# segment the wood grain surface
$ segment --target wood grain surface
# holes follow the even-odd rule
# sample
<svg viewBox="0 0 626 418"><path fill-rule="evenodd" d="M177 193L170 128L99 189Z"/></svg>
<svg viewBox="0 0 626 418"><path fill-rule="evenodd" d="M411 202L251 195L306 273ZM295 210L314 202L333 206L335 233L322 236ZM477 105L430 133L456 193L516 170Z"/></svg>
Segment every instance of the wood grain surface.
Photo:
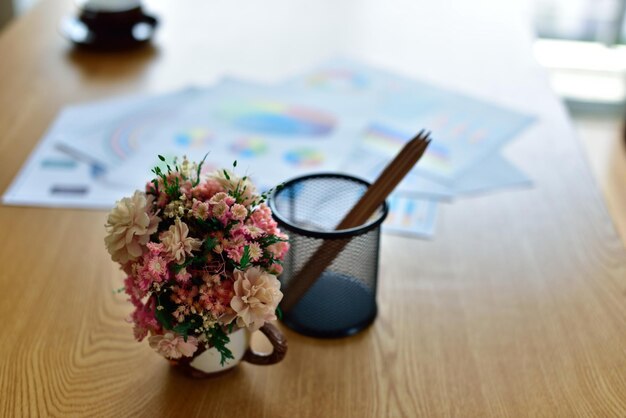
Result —
<svg viewBox="0 0 626 418"><path fill-rule="evenodd" d="M225 73L270 80L290 75L332 55L348 54L489 99L497 99L537 116L537 122L505 152L536 181L534 188L474 197L443 206L435 239L430 242L383 235L378 295L379 315L372 327L353 337L337 340L316 340L285 330L291 348L283 363L268 367L242 364L231 373L212 380L195 381L178 374L145 344L134 343L130 325L123 321L131 310L123 295L113 293L123 279L103 247L105 212L0 206L0 415L5 416L203 416L256 417L575 416L626 417L626 256L562 108L549 91L546 77L530 58L530 35L519 17L526 7L509 2L448 2L300 1L279 0L230 2L196 0L148 2L163 19L154 48L118 54L93 54L75 51L57 33L58 20L73 8L69 0L44 0L35 9L0 33L0 190L5 190L59 109L66 104L134 92L160 92L192 84L208 83Z"/></svg>

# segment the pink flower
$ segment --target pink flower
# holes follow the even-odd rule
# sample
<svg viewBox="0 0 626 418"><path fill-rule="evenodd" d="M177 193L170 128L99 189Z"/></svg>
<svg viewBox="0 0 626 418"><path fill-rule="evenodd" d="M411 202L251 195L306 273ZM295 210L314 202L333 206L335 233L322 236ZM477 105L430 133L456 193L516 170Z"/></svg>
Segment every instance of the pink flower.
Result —
<svg viewBox="0 0 626 418"><path fill-rule="evenodd" d="M139 306L143 306L141 299L145 296L145 292L138 288L136 284L133 276L127 276L124 282L124 289L126 294L130 297L129 299L135 307Z"/></svg>
<svg viewBox="0 0 626 418"><path fill-rule="evenodd" d="M275 276L264 271L259 267L255 266L247 269L245 272L240 270L234 270L234 287L235 295L232 299L230 305L236 314L236 322L239 327L247 327L252 331L259 329L265 322L276 319L275 310L283 296L280 290L280 283ZM231 320L235 318L227 318Z"/></svg>
<svg viewBox="0 0 626 418"><path fill-rule="evenodd" d="M226 240L223 242L224 248L228 257L235 262L239 263L243 255L244 249L246 242L245 237L241 234L233 236L231 240Z"/></svg>
<svg viewBox="0 0 626 418"><path fill-rule="evenodd" d="M211 198L209 201L210 204L214 205L219 203L223 201L228 198L229 195L225 192L220 192L211 197Z"/></svg>
<svg viewBox="0 0 626 418"><path fill-rule="evenodd" d="M175 276L176 280L180 283L186 283L191 279L192 275L188 272L186 268L182 268Z"/></svg>
<svg viewBox="0 0 626 418"><path fill-rule="evenodd" d="M223 200L224 204L225 202L229 207L234 205L236 201L235 198L229 195Z"/></svg>
<svg viewBox="0 0 626 418"><path fill-rule="evenodd" d="M183 336L170 332L168 332L163 335L154 335L149 338L149 343L152 348L165 357L171 359L178 359L183 356L190 357L196 352L198 344L197 338L193 336L188 336L186 343Z"/></svg>
<svg viewBox="0 0 626 418"><path fill-rule="evenodd" d="M246 232L251 238L255 239L265 234L265 232L260 228L256 226L252 225L248 225L244 228L246 228Z"/></svg>
<svg viewBox="0 0 626 418"><path fill-rule="evenodd" d="M259 228L269 234L275 234L277 231L277 223L273 220L272 215L271 209L264 203L262 203L252 212L250 216L252 223L255 227Z"/></svg>
<svg viewBox="0 0 626 418"><path fill-rule="evenodd" d="M192 306L194 302L194 298L199 294L199 290L197 286L193 286L189 289L184 288L179 286L173 286L172 289L173 293L169 298L175 303L181 305Z"/></svg>
<svg viewBox="0 0 626 418"><path fill-rule="evenodd" d="M215 179L210 178L198 184L192 191L192 196L204 201L211 199L216 193L224 192L224 189L220 183Z"/></svg>
<svg viewBox="0 0 626 418"><path fill-rule="evenodd" d="M205 282L206 284L202 285L199 290L200 295L199 300L203 308L210 312L214 318L219 318L224 315L230 315L234 317L234 313L230 305L231 300L234 294L233 287L233 282L230 280L221 281L219 276L213 276L213 278Z"/></svg>
<svg viewBox="0 0 626 418"><path fill-rule="evenodd" d="M231 209L232 216L234 220L240 221L244 221L248 213L246 207L240 204L234 204Z"/></svg>
<svg viewBox="0 0 626 418"><path fill-rule="evenodd" d="M287 242L282 241L268 246L267 249L272 255L275 259L282 260L286 254L289 249L289 243ZM280 236L281 234L277 235Z"/></svg>
<svg viewBox="0 0 626 418"><path fill-rule="evenodd" d="M225 217L228 213L229 209L227 205L224 201L219 201L212 206L212 213L214 217L220 219Z"/></svg>
<svg viewBox="0 0 626 418"><path fill-rule="evenodd" d="M249 247L249 254L251 261L255 262L259 260L262 256L263 252L260 245L258 243L254 242L250 244L249 243L248 249Z"/></svg>
<svg viewBox="0 0 626 418"><path fill-rule="evenodd" d="M237 190L239 197L239 203L240 203L246 206L250 205L256 198L256 189L254 185L248 177L240 178L230 171L228 170L220 170L212 174L212 178L218 181L227 192L233 193Z"/></svg>
<svg viewBox="0 0 626 418"><path fill-rule="evenodd" d="M160 178L157 183L159 186L159 191L157 194L157 190L152 182L147 182L145 190L147 194L151 194L156 196L156 201L155 203L158 208L164 208L169 202L169 197L166 193L162 192L163 182Z"/></svg>
<svg viewBox="0 0 626 418"><path fill-rule="evenodd" d="M159 255L164 252L164 247L161 243L149 242L148 241L147 246L147 247L150 253L154 255Z"/></svg>
<svg viewBox="0 0 626 418"><path fill-rule="evenodd" d="M162 245L153 243L148 243L147 247L149 251L144 254L141 260L135 263L131 268L130 277L132 277L134 286L145 295L151 289L153 282L161 283L169 279L170 273L169 274L168 261L161 255L163 249Z"/></svg>
<svg viewBox="0 0 626 418"><path fill-rule="evenodd" d="M163 281L168 275L167 262L163 257L157 255L148 258L147 268L150 273L155 280L159 282Z"/></svg>
<svg viewBox="0 0 626 418"><path fill-rule="evenodd" d="M238 223L231 227L230 232L230 236L234 238L237 237L237 238L242 237L245 239L247 235L250 235L246 226L240 223Z"/></svg>
<svg viewBox="0 0 626 418"><path fill-rule="evenodd" d="M201 247L201 242L199 239L188 237L189 229L187 225L178 218L176 218L174 225L170 226L169 230L160 234L160 238L165 250L168 254L170 258L180 264L184 262L187 255L191 255L192 251L196 251Z"/></svg>
<svg viewBox="0 0 626 418"><path fill-rule="evenodd" d="M268 269L269 272L273 274L278 276L278 275L282 274L283 270L283 266L277 263L273 263Z"/></svg>
<svg viewBox="0 0 626 418"><path fill-rule="evenodd" d="M135 306L135 311L131 314L130 319L134 324L133 332L135 337L138 341L142 341L149 332L157 333L161 332L161 327L155 316L156 300L153 298L149 298L145 305L138 300L132 301Z"/></svg>
<svg viewBox="0 0 626 418"><path fill-rule="evenodd" d="M170 201L169 197L166 192L162 192L160 193L159 194L156 203L157 207L162 209L165 208Z"/></svg>
<svg viewBox="0 0 626 418"><path fill-rule="evenodd" d="M241 259L243 256L244 250L244 246L239 246L241 247L236 247L228 248L226 251L228 258L229 258L237 263L240 263Z"/></svg>
<svg viewBox="0 0 626 418"><path fill-rule="evenodd" d="M202 202L194 198L193 200L192 209L192 214L196 217L205 220L209 217L209 204L206 202Z"/></svg>
<svg viewBox="0 0 626 418"><path fill-rule="evenodd" d="M185 196L186 198L191 199L192 195L192 182L189 180L185 180L180 183L179 192L180 190L181 194Z"/></svg>

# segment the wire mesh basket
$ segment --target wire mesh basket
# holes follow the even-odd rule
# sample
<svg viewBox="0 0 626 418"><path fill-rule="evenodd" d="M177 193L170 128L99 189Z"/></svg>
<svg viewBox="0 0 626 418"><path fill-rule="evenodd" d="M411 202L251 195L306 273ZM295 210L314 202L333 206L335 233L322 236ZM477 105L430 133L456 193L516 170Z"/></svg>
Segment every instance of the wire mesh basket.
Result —
<svg viewBox="0 0 626 418"><path fill-rule="evenodd" d="M379 252L380 226L386 217L388 210L385 202L366 223L355 228L335 230L336 226L357 202L369 186L367 182L352 176L340 174L314 174L296 178L288 182L273 194L269 203L279 227L290 236L290 250L284 261L284 270L280 278L286 299L289 294L291 285L303 267L322 245L331 249L332 261L317 280L290 309L284 312L283 321L289 328L306 335L331 338L351 335L363 329L373 322L377 313L376 296ZM335 244L340 249L332 254L332 248Z"/></svg>

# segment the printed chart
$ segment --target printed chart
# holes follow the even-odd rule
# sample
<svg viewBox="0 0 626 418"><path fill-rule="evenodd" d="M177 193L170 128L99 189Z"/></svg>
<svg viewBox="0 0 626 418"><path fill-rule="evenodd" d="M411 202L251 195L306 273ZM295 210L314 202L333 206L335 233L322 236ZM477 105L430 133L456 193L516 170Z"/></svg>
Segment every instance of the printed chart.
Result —
<svg viewBox="0 0 626 418"><path fill-rule="evenodd" d="M530 186L531 182L526 175L502 156L500 150L532 124L533 116L439 87L395 75L354 61L334 60L298 77L276 85L258 85L250 82L228 79L211 87L187 89L162 95L126 97L70 106L62 110L3 197L4 204L108 209L119 199L144 186L151 178L150 169L158 163L158 153L169 159L184 156L197 161L206 156L204 173L231 165L237 159L240 173L250 176L260 189L266 189L296 176L314 172L333 171L345 172L373 181L402 147L421 128L429 129L433 140L421 161L401 183L389 201L390 213L384 227L386 231L420 237L434 236L439 202L449 202L468 194L485 193L508 187Z"/></svg>

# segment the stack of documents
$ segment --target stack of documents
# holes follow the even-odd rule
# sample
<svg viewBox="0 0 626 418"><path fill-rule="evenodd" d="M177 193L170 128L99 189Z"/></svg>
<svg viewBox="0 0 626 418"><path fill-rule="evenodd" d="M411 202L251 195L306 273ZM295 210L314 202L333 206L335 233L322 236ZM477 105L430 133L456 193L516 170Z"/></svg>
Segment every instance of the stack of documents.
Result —
<svg viewBox="0 0 626 418"><path fill-rule="evenodd" d="M108 209L119 199L142 187L151 177L151 168L160 163L157 154L170 158L185 155L193 160L200 160L207 154L205 171L231 166L237 159L239 172L250 176L262 190L302 174L333 171L348 173L372 181L405 143L421 128L431 131L432 142L426 154L389 200L390 214L384 226L385 231L431 238L435 231L438 205L470 194L532 184L527 176L504 158L499 151L533 122L533 116L418 81L401 77L354 61L334 60L297 77L276 85L262 85L240 80L226 79L208 88L192 88L158 96L127 97L67 107L62 110L3 197L4 204Z"/></svg>

